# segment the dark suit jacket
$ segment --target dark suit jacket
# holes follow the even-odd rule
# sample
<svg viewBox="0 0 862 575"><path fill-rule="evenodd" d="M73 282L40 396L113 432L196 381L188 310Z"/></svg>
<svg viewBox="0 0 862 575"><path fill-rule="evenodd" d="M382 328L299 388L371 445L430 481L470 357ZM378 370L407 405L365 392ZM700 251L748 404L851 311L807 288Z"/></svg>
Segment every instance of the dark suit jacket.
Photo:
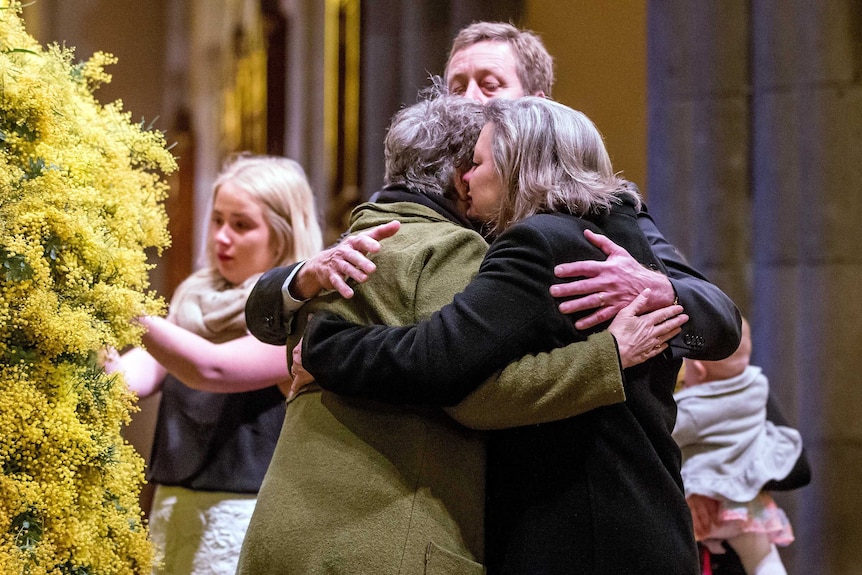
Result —
<svg viewBox="0 0 862 575"><path fill-rule="evenodd" d="M696 574L699 568L690 517L681 485L679 451L671 436L676 410L672 394L681 360L661 356L624 372L627 401L560 422L494 432L489 436L487 545L486 556L490 573L639 573ZM644 264L665 271L637 224L637 215L629 205L592 223L564 214L537 215L510 228L493 243L476 279L455 300L427 321L410 328L348 327L335 318L316 315L305 334L304 365L324 388L340 393L400 402L455 401L495 371L523 354L540 352L587 337L573 327L574 318L560 315L547 287L554 282L553 266L564 262L605 257L582 236L585 226L609 236ZM735 314L703 325L735 332ZM717 336L710 331L701 334L706 342Z"/></svg>
<svg viewBox="0 0 862 575"><path fill-rule="evenodd" d="M264 273L257 281L247 301L245 310L248 329L258 340L271 345L286 345L290 318L286 318L283 305L282 286L299 262L286 266L274 268Z"/></svg>
<svg viewBox="0 0 862 575"><path fill-rule="evenodd" d="M702 274L688 264L673 245L669 244L659 231L644 205L638 216L638 224L648 240L655 255L665 266L667 275L679 299L690 319L683 327L682 332L670 342L670 350L673 357L688 357L693 359L712 360L723 359L735 351L739 344L741 336L741 316L733 301L716 286L708 281ZM709 326L714 321L722 322L720 326Z"/></svg>

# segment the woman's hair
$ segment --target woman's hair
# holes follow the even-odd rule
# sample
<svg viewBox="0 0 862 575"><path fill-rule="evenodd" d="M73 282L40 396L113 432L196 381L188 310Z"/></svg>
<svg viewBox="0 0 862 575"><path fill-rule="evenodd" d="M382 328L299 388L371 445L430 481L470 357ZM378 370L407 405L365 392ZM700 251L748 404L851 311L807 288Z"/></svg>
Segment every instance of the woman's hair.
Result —
<svg viewBox="0 0 862 575"><path fill-rule="evenodd" d="M509 44L517 61L517 74L526 95L533 95L542 92L545 96L550 97L554 80L553 59L538 36L532 31L519 29L511 24L502 22L483 22L479 21L463 28L454 39L443 77L448 77L448 69L453 56L459 51L474 44L485 41L505 42Z"/></svg>
<svg viewBox="0 0 862 575"><path fill-rule="evenodd" d="M276 256L274 265L283 265L311 257L322 249L322 236L317 217L315 200L303 169L296 161L283 157L241 154L229 159L213 183L213 202L217 196L222 185L229 182L247 193L262 206L264 216L270 231L272 244ZM209 264L215 268L215 258L212 245L207 245L207 253Z"/></svg>
<svg viewBox="0 0 862 575"><path fill-rule="evenodd" d="M638 208L641 204L638 195L626 187L624 180L615 175L601 135L591 120L581 112L544 98L528 96L514 100L493 99L484 106L485 119L493 126L492 152L494 167L503 184L504 190L496 220L492 225L494 231L499 233L512 224L537 213L563 211L582 216L606 211L623 196L630 196Z"/></svg>
<svg viewBox="0 0 862 575"><path fill-rule="evenodd" d="M472 159L473 149L484 122L482 104L460 96L446 94L438 79L433 86L423 91L418 102L397 112L391 122L384 142L385 172L385 184L400 184L428 193L435 193L450 197L455 193L454 182L456 170L467 170Z"/></svg>

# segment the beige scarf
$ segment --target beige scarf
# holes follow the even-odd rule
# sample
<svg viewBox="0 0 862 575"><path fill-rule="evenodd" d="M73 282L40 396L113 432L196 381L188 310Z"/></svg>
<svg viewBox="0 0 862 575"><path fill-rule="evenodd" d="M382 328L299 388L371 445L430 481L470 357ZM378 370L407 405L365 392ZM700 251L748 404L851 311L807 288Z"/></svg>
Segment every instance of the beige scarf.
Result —
<svg viewBox="0 0 862 575"><path fill-rule="evenodd" d="M232 340L248 334L244 311L246 301L252 288L261 274L255 274L238 286L228 283L215 269L205 268L194 273L181 283L172 298L168 320L185 329L216 343Z"/></svg>

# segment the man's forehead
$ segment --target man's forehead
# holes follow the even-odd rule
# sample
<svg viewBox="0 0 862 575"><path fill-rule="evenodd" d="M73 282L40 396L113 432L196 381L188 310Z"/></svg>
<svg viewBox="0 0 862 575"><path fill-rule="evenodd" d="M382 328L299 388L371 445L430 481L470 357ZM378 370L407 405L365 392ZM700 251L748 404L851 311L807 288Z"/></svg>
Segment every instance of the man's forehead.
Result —
<svg viewBox="0 0 862 575"><path fill-rule="evenodd" d="M447 71L449 76L459 72L463 73L468 69L482 69L489 70L514 69L517 64L517 60L509 44L504 41L486 40L465 47L457 51L452 56Z"/></svg>

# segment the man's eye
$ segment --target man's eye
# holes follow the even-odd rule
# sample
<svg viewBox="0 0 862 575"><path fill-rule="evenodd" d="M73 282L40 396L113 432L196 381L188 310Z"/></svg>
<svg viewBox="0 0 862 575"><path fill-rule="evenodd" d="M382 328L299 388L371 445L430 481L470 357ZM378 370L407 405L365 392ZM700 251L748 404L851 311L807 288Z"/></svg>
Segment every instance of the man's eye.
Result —
<svg viewBox="0 0 862 575"><path fill-rule="evenodd" d="M458 95L462 95L465 91L464 87L460 85L456 85L454 86L450 86L449 91L450 89L450 93Z"/></svg>
<svg viewBox="0 0 862 575"><path fill-rule="evenodd" d="M500 85L496 83L486 83L484 86L484 90L487 92L493 92L497 91L500 87Z"/></svg>

